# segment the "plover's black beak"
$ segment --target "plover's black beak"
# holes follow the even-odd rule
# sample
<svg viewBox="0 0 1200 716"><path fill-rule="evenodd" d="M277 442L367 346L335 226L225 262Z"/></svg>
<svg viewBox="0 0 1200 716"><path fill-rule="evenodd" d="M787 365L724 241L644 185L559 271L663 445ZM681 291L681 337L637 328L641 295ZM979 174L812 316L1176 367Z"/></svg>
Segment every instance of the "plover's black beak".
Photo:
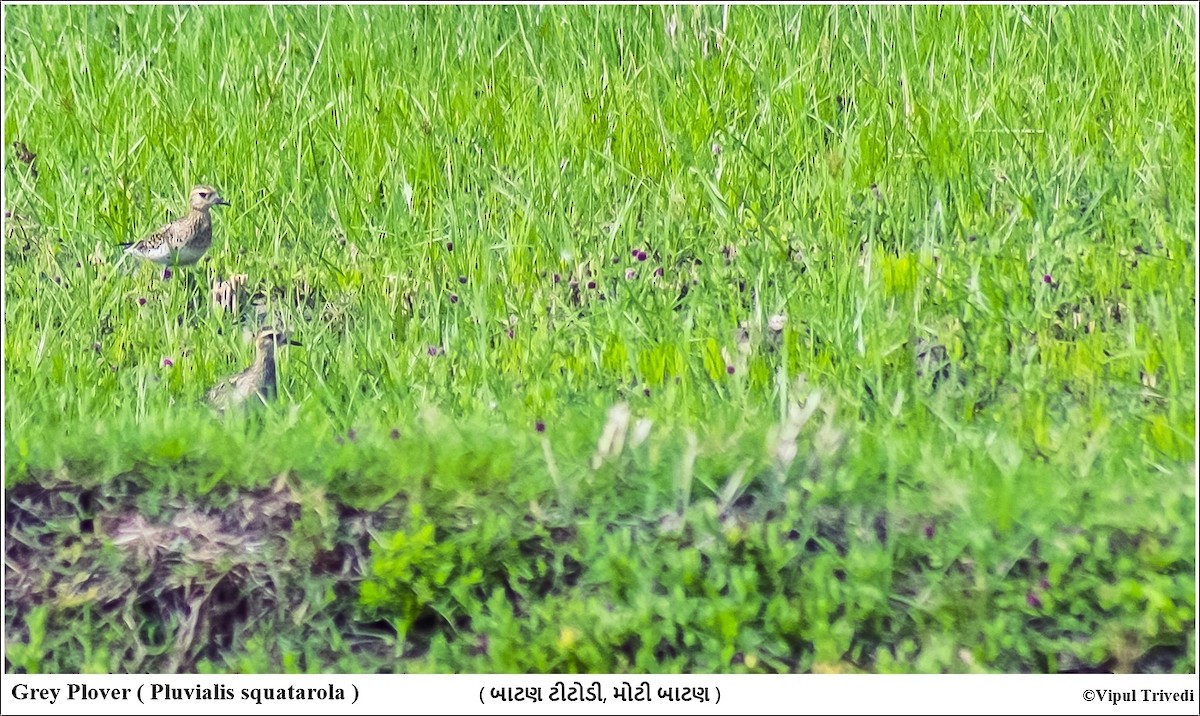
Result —
<svg viewBox="0 0 1200 716"><path fill-rule="evenodd" d="M220 205L230 206L230 202L229 202L225 199L221 197L220 197L216 200L215 204Z"/></svg>

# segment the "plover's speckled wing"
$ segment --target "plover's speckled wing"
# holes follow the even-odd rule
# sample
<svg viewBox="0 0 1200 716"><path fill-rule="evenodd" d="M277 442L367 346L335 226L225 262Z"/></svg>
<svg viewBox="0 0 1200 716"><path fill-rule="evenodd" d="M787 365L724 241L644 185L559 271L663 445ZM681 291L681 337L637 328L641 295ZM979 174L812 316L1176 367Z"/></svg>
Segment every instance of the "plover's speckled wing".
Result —
<svg viewBox="0 0 1200 716"><path fill-rule="evenodd" d="M164 263L170 259L171 248L172 244L177 243L178 225L178 220L166 225L139 241L127 245L126 253L158 263Z"/></svg>
<svg viewBox="0 0 1200 716"><path fill-rule="evenodd" d="M256 392L252 368L233 377L222 380L207 392L206 399L211 406L222 412L245 402L250 395Z"/></svg>
<svg viewBox="0 0 1200 716"><path fill-rule="evenodd" d="M176 263L182 265L193 264L201 258L211 245L211 224L206 213L193 212L188 215L164 226L146 238L130 246L127 252L159 264Z"/></svg>
<svg viewBox="0 0 1200 716"><path fill-rule="evenodd" d="M228 404L228 393L232 387L234 381L228 380L222 380L208 391L206 395L205 400L214 407L222 410L226 408Z"/></svg>

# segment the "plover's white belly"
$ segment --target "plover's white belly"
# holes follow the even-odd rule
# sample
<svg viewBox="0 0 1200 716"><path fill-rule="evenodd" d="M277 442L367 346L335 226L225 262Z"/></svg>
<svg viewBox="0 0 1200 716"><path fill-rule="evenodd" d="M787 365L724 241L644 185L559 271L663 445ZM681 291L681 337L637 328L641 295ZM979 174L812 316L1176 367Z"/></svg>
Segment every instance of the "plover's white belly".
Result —
<svg viewBox="0 0 1200 716"><path fill-rule="evenodd" d="M195 263L207 252L208 244L202 247L192 246L184 246L179 248L166 258L166 262L172 262L181 265L190 265Z"/></svg>
<svg viewBox="0 0 1200 716"><path fill-rule="evenodd" d="M192 246L185 246L177 248L172 248L164 244L149 249L141 248L128 250L129 252L157 264L166 266L173 265L190 265L195 263L205 254L208 247L201 248Z"/></svg>

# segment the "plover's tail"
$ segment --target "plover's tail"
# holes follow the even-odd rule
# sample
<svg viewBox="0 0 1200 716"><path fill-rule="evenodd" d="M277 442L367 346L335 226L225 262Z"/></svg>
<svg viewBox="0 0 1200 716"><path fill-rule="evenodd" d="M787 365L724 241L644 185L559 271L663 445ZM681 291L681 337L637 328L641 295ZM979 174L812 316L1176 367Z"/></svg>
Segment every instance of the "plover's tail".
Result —
<svg viewBox="0 0 1200 716"><path fill-rule="evenodd" d="M118 246L121 251L115 262L117 269L121 269L125 264L127 259L131 256L133 247L135 242L120 243Z"/></svg>

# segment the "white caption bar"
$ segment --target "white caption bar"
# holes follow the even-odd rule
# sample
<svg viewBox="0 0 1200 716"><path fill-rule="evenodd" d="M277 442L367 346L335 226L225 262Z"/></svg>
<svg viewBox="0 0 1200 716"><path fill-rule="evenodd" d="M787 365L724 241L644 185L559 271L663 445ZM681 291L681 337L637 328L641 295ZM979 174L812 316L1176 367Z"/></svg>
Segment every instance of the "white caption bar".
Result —
<svg viewBox="0 0 1200 716"><path fill-rule="evenodd" d="M210 714L216 712L259 714L342 714L359 713L500 714L533 713L790 714L794 713L997 714L1015 713L1197 714L1197 683L1195 675L887 675L792 675L534 676L512 675L415 676L271 675L165 676L145 675L5 675L0 709L6 714Z"/></svg>

